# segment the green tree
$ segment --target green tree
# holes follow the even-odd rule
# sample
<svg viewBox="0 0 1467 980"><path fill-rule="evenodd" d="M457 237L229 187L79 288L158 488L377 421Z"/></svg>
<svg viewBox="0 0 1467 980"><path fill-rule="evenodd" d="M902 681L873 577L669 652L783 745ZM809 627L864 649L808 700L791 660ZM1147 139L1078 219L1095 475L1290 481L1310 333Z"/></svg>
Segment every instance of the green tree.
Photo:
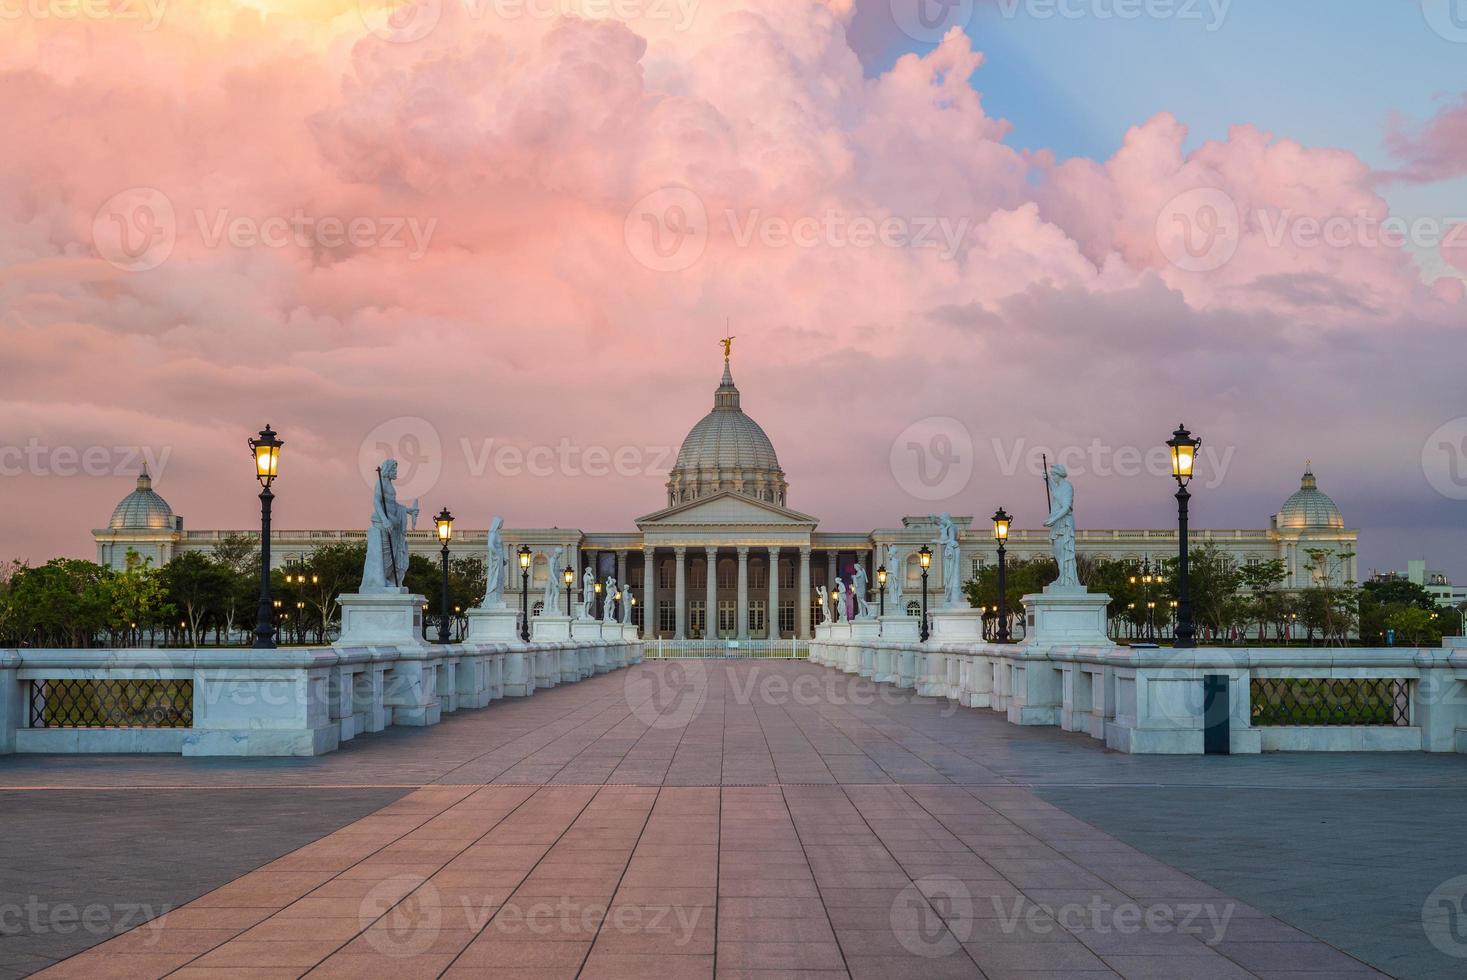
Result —
<svg viewBox="0 0 1467 980"><path fill-rule="evenodd" d="M1415 605L1393 604L1393 609L1386 617L1386 627L1394 631L1396 643L1409 646L1423 646L1440 644L1441 634L1437 628L1437 618L1435 613Z"/></svg>
<svg viewBox="0 0 1467 980"><path fill-rule="evenodd" d="M1240 618L1245 622L1257 625L1259 643L1265 642L1267 626L1273 625L1281 638L1284 623L1290 610L1288 601L1279 588L1287 574L1287 563L1281 559L1272 559L1243 565L1238 570L1239 586L1245 594Z"/></svg>
<svg viewBox="0 0 1467 980"><path fill-rule="evenodd" d="M243 609L250 608L257 594L259 577L259 536L243 533L229 533L224 536L213 550L212 558L225 572L229 584L221 602L218 629L226 637L232 636L236 628L236 621Z"/></svg>
<svg viewBox="0 0 1467 980"><path fill-rule="evenodd" d="M151 632L158 626L166 606L166 591L158 569L153 567L151 557L143 558L133 549L129 548L125 558L124 568L111 576L110 588L111 626L115 633L122 633L128 637L128 642L135 642L138 632L145 629Z"/></svg>
<svg viewBox="0 0 1467 980"><path fill-rule="evenodd" d="M228 567L201 552L184 552L163 566L161 578L170 605L186 624L183 639L185 643L196 645L200 642L200 626L209 618L222 618L224 607L228 601L233 583Z"/></svg>
<svg viewBox="0 0 1467 980"><path fill-rule="evenodd" d="M1325 644L1347 645L1350 633L1360 622L1360 590L1347 574L1354 551L1337 551L1327 548L1314 548L1305 550L1309 560L1304 566L1311 574L1313 585L1299 593L1300 617L1312 634L1317 628Z"/></svg>
<svg viewBox="0 0 1467 980"><path fill-rule="evenodd" d="M39 567L23 567L15 572L10 585L10 595L18 631L30 645L43 646L88 647L94 645L97 635L107 633L113 620L112 572L108 568L80 559L56 558Z"/></svg>
<svg viewBox="0 0 1467 980"><path fill-rule="evenodd" d="M1057 577L1057 566L1052 558L1010 559L1006 561L1005 589L1007 608L1011 615L1021 621L1023 612L1022 596L1040 591ZM983 567L977 575L964 583L964 594L972 607L986 607L993 611L989 618L995 617L998 604L998 573L996 565Z"/></svg>

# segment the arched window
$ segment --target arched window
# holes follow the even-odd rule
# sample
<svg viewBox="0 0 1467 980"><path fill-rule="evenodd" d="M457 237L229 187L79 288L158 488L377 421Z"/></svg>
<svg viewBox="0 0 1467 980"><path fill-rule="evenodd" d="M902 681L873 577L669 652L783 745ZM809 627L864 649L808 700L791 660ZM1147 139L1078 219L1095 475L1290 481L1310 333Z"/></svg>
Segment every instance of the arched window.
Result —
<svg viewBox="0 0 1467 980"><path fill-rule="evenodd" d="M913 601L906 604L906 615L910 617L920 617L921 613L921 607L919 602Z"/></svg>
<svg viewBox="0 0 1467 980"><path fill-rule="evenodd" d="M544 607L543 601L536 601L532 607L532 617L538 617L543 613Z"/></svg>

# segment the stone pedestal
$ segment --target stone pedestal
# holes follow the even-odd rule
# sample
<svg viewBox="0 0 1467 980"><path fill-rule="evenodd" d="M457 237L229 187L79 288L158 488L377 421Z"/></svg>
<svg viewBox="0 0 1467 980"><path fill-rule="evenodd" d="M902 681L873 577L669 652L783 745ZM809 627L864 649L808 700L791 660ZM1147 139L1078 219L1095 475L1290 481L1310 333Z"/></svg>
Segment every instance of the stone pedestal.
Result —
<svg viewBox="0 0 1467 980"><path fill-rule="evenodd" d="M506 608L494 609L485 609L475 608L468 611L468 628L466 636L466 643L521 643L520 618L518 610Z"/></svg>
<svg viewBox="0 0 1467 980"><path fill-rule="evenodd" d="M571 630L572 639L585 645L569 651L567 656L563 657L562 672L562 680L567 683L576 681L605 670L598 671L596 665L603 638L603 624L596 620L577 620L572 623ZM600 657L604 665L604 653L600 653Z"/></svg>
<svg viewBox="0 0 1467 980"><path fill-rule="evenodd" d="M532 618L531 627L532 645L548 644L544 648L536 650L534 656L534 670L537 687L550 688L562 682L563 672L562 664L564 649L562 645L570 642L572 621L569 616L547 614Z"/></svg>
<svg viewBox="0 0 1467 980"><path fill-rule="evenodd" d="M564 642L571 639L571 627L572 621L569 616L549 614L544 614L531 618L531 643Z"/></svg>
<svg viewBox="0 0 1467 980"><path fill-rule="evenodd" d="M337 646L346 647L396 646L405 647L424 645L422 612L425 598L402 590L397 592L344 594L337 597L342 611L342 627Z"/></svg>
<svg viewBox="0 0 1467 980"><path fill-rule="evenodd" d="M882 616L879 620L881 639L893 642L918 642L920 637L920 620L916 617L901 615Z"/></svg>
<svg viewBox="0 0 1467 980"><path fill-rule="evenodd" d="M1104 593L1090 593L1083 587L1058 588L1052 585L1039 594L1026 595L1022 600L1026 610L1026 631L1025 644L1040 647L1067 645L1105 646L1111 643L1107 633L1107 607L1112 598Z"/></svg>
<svg viewBox="0 0 1467 980"><path fill-rule="evenodd" d="M852 643L858 645L856 661L857 672L861 677L873 678L875 673L875 650L870 644L880 637L880 624L878 620L873 619L854 619L849 624Z"/></svg>
<svg viewBox="0 0 1467 980"><path fill-rule="evenodd" d="M928 643L937 645L949 643L983 643L983 614L981 610L969 607L957 607L937 610L931 613L931 633Z"/></svg>

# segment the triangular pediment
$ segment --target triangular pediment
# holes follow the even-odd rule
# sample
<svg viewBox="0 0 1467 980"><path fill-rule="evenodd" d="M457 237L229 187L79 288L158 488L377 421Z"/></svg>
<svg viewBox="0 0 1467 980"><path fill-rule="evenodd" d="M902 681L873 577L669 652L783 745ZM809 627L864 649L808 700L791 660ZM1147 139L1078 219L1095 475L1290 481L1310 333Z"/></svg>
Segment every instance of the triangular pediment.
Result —
<svg viewBox="0 0 1467 980"><path fill-rule="evenodd" d="M765 525L778 524L813 527L819 523L817 518L773 504L730 491L726 491L679 504L636 519L636 524L645 530L649 526L724 525Z"/></svg>

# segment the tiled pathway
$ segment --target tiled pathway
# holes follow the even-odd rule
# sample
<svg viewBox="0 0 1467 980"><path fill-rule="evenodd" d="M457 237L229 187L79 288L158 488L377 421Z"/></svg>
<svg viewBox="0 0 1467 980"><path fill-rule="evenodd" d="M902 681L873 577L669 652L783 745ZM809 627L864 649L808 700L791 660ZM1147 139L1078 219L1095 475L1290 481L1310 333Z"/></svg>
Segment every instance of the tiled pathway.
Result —
<svg viewBox="0 0 1467 980"><path fill-rule="evenodd" d="M1312 978L1376 975L1361 962L1083 822L1023 786L1040 773L1116 784L1139 779L1210 782L1202 760L1135 760L1102 752L1085 738L1011 727L988 712L952 708L804 665L651 664L453 718L437 729L366 739L322 760L233 763L174 759L0 760L0 784L197 788L132 791L157 801L160 828L187 817L179 797L221 785L296 786L307 798L348 785L416 785L397 800L133 930L45 971L47 977L581 977L961 977ZM1259 783L1338 778L1335 762L1321 775L1277 761L1240 760L1238 772ZM1238 853L1239 866L1265 868L1271 859L1263 851ZM1456 775L1424 770L1421 777L1452 783Z"/></svg>

